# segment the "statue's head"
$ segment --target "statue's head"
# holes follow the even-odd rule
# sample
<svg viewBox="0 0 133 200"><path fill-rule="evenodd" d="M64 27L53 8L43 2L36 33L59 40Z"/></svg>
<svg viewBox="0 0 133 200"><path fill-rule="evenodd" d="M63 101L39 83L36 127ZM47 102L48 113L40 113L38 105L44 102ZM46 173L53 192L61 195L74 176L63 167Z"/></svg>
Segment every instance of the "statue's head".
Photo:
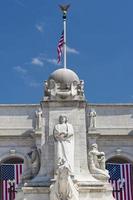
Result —
<svg viewBox="0 0 133 200"><path fill-rule="evenodd" d="M59 118L59 123L62 123L60 124L65 123L67 122L67 117L63 115L60 115Z"/></svg>
<svg viewBox="0 0 133 200"><path fill-rule="evenodd" d="M91 113L95 113L96 112L92 107L90 111Z"/></svg>
<svg viewBox="0 0 133 200"><path fill-rule="evenodd" d="M93 149L97 149L98 147L99 146L95 143L91 145L92 150Z"/></svg>

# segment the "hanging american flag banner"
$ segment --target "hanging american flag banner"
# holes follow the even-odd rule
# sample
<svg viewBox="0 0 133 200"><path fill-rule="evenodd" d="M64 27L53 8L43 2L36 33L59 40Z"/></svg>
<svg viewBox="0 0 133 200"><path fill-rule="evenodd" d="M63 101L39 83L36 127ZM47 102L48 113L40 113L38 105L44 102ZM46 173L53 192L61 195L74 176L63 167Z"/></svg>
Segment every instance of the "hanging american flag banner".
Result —
<svg viewBox="0 0 133 200"><path fill-rule="evenodd" d="M10 200L10 189L11 191L9 180L11 181L14 180L13 187L13 195L12 195L15 200L16 189L17 187L20 182L20 180L23 168L23 164L3 164L1 165L0 166L0 171L1 187L1 199L4 200Z"/></svg>
<svg viewBox="0 0 133 200"><path fill-rule="evenodd" d="M106 165L107 170L109 170L110 178L110 183L112 184L113 188L113 195L116 200L133 200L133 190L132 173L132 168L131 164L128 163L124 164L117 164L111 163Z"/></svg>
<svg viewBox="0 0 133 200"><path fill-rule="evenodd" d="M64 43L64 31L63 31L59 40L57 48L58 58L57 63L59 63L61 59L63 49Z"/></svg>

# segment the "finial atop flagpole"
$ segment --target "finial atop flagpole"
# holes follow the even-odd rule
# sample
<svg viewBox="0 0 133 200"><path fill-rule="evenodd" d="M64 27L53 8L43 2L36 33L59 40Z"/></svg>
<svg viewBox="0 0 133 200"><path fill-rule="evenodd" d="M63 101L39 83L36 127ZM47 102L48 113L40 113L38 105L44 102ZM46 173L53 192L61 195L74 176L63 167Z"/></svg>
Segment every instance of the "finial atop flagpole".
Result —
<svg viewBox="0 0 133 200"><path fill-rule="evenodd" d="M71 6L69 5L59 5L59 8L60 6L62 13L63 11L63 17L64 31L64 67L66 70L66 19L68 8Z"/></svg>
<svg viewBox="0 0 133 200"><path fill-rule="evenodd" d="M67 11L70 6L70 4L66 5L59 5L59 6L61 9L64 15L65 14L66 16Z"/></svg>

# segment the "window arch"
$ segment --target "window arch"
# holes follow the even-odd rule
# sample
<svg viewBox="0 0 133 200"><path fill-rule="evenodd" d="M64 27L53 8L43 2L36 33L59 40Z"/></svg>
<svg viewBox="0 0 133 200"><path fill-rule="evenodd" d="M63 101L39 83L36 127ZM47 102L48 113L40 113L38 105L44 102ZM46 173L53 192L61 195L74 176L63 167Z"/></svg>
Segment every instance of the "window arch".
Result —
<svg viewBox="0 0 133 200"><path fill-rule="evenodd" d="M106 161L106 168L109 172L110 176L110 180L109 180L112 185L113 191L113 195L115 198L116 199L121 196L122 198L123 194L129 195L128 196L131 200L132 198L131 196L132 192L132 187L128 187L132 185L133 181L133 163L130 159L130 158L125 155L115 155L111 157Z"/></svg>
<svg viewBox="0 0 133 200"><path fill-rule="evenodd" d="M114 156L110 158L105 162L108 163L116 163L121 164L124 163L122 164L127 163L132 163L131 160L128 159L128 158L121 156Z"/></svg>
<svg viewBox="0 0 133 200"><path fill-rule="evenodd" d="M7 173L8 174L6 170L10 169L7 167L10 166L11 166L11 169L9 174L10 174L12 170L12 173L15 175L11 175L15 181L14 188L16 188L16 187L20 182L23 169L24 159L19 156L15 156L15 155L13 156L5 157L1 160L0 165L0 199L2 199L5 194L9 197L9 195L10 195L8 191L9 187L10 189L8 181L13 179L5 180L7 179L3 178L3 174L5 173L5 174ZM14 192L14 196L15 198L15 194ZM5 189L6 187L7 189Z"/></svg>
<svg viewBox="0 0 133 200"><path fill-rule="evenodd" d="M21 158L17 156L13 156L15 157L9 157L2 160L1 164L23 164L24 162L25 161Z"/></svg>

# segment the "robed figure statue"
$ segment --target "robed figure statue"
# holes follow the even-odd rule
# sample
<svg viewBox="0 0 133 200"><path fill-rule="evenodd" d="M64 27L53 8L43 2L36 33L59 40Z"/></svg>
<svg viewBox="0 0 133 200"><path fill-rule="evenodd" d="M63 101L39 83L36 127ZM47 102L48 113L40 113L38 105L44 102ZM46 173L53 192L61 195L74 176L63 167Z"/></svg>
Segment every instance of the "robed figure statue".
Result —
<svg viewBox="0 0 133 200"><path fill-rule="evenodd" d="M67 122L68 120L66 116L61 116L63 115L59 116L59 123L56 125L55 126L53 131L55 142L55 161L56 169L57 169L59 165L65 162L68 165L71 172L73 171L74 159L74 133L73 126Z"/></svg>

